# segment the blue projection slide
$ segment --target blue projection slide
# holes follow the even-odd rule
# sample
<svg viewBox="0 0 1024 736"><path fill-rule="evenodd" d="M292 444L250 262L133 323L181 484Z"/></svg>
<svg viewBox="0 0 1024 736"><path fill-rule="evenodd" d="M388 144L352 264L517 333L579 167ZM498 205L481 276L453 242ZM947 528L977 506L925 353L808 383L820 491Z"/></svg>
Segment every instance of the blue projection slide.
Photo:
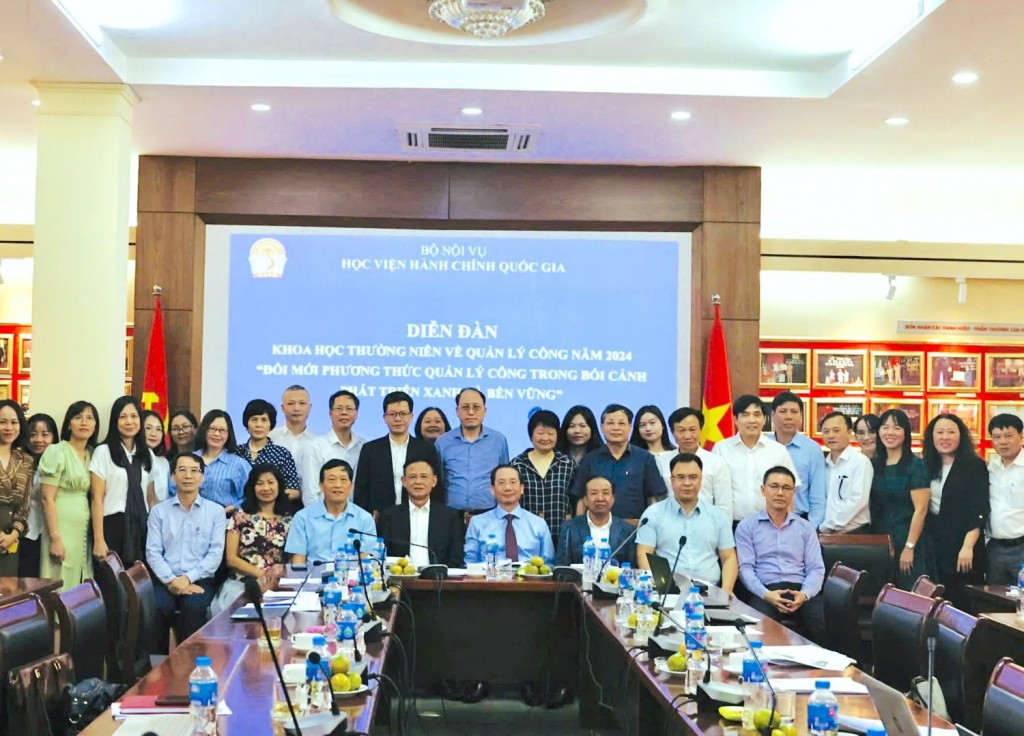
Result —
<svg viewBox="0 0 1024 736"><path fill-rule="evenodd" d="M510 233L483 236L454 232L393 234L339 231L335 234L297 234L293 231L231 234L228 331L227 408L238 423L246 401L260 396L278 405L283 388L294 383L305 385L313 397L310 425L318 434L329 430L327 397L338 388L352 389L362 401L355 432L368 439L385 434L380 401L389 390L404 390L414 398L416 413L428 406L440 406L455 425L455 395L462 386L480 386L488 395L486 424L507 434L513 454L527 446L526 425L530 411L540 406L561 413L580 402L599 412L614 401L635 408L651 402L671 411L676 401L677 370L677 341L679 242L633 235L619 238Z"/></svg>

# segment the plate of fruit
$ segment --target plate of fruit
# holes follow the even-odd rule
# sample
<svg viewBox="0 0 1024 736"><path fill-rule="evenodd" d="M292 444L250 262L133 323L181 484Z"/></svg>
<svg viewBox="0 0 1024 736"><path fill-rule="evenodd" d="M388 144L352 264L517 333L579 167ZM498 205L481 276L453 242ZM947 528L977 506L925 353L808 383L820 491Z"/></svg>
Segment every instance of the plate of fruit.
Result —
<svg viewBox="0 0 1024 736"><path fill-rule="evenodd" d="M542 579L552 577L552 570L544 561L541 557L533 557L523 565L519 567L517 574L521 577L528 579Z"/></svg>
<svg viewBox="0 0 1024 736"><path fill-rule="evenodd" d="M657 628L660 622L662 629L676 628L670 621L666 620L661 623L661 614L657 612L653 613L654 627ZM635 629L637 624L637 613L633 612L628 617L625 624L626 628Z"/></svg>
<svg viewBox="0 0 1024 736"><path fill-rule="evenodd" d="M407 579L412 579L419 576L419 570L405 557L400 557L388 569L390 578Z"/></svg>
<svg viewBox="0 0 1024 736"><path fill-rule="evenodd" d="M672 676L680 676L686 674L687 666L687 658L684 653L678 652L667 658L661 657L654 659L656 670L660 673Z"/></svg>

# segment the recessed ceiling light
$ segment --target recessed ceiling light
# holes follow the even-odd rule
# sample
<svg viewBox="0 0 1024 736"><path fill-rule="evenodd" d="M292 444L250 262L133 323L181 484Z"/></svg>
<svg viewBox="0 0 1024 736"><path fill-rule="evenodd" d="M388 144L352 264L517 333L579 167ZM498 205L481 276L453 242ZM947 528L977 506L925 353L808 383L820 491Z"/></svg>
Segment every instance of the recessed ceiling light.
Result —
<svg viewBox="0 0 1024 736"><path fill-rule="evenodd" d="M37 99L32 100L31 104L34 106L38 106L37 107L41 105L41 100L37 98Z"/></svg>
<svg viewBox="0 0 1024 736"><path fill-rule="evenodd" d="M259 112L265 112L271 110L271 105L264 103L255 103L251 105L251 110Z"/></svg>
<svg viewBox="0 0 1024 736"><path fill-rule="evenodd" d="M461 111L463 115L471 116L475 116L483 114L483 109L479 107L464 107Z"/></svg>
<svg viewBox="0 0 1024 736"><path fill-rule="evenodd" d="M966 85L974 83L978 80L978 76L976 73L968 71L962 71L952 75L952 81L957 84Z"/></svg>
<svg viewBox="0 0 1024 736"><path fill-rule="evenodd" d="M891 126L901 126L905 125L910 122L908 118L902 117L891 117L885 120L885 123Z"/></svg>
<svg viewBox="0 0 1024 736"><path fill-rule="evenodd" d="M683 121L691 119L691 113L687 111L673 111L670 116L672 120L679 121Z"/></svg>

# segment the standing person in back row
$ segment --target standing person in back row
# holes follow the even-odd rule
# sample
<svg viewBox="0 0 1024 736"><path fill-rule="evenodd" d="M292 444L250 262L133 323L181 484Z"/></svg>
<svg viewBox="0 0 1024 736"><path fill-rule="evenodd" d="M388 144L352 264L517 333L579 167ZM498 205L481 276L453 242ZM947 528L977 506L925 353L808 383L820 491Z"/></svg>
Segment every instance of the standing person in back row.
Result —
<svg viewBox="0 0 1024 736"><path fill-rule="evenodd" d="M997 455L988 464L990 510L987 553L987 581L989 585L1016 585L1019 572L1024 564L1024 450L1024 422L1017 416L1006 412L995 416L989 421L988 432Z"/></svg>
<svg viewBox="0 0 1024 736"><path fill-rule="evenodd" d="M308 426L307 422L311 407L310 397L306 388L298 384L287 387L283 393L281 404L281 411L285 421L285 425L274 428L269 435L271 440L289 451L292 455L298 476L301 490L302 472L304 466L306 449L319 437Z"/></svg>
<svg viewBox="0 0 1024 736"><path fill-rule="evenodd" d="M592 478L598 476L610 479L615 490L615 504L611 513L635 525L646 508L667 495L668 491L654 456L646 450L630 444L630 432L633 413L626 407L619 404L610 404L603 411L601 417L601 428L606 444L587 454L580 463L571 493L575 503L577 516L585 512L586 483Z"/></svg>
<svg viewBox="0 0 1024 736"><path fill-rule="evenodd" d="M341 390L332 394L329 399L331 429L306 448L300 473L302 486L302 499L304 507L314 506L324 498L321 489L321 469L326 462L333 459L344 460L351 470L352 482L357 474L361 450L365 443L364 439L354 434L353 427L358 417L360 399L349 390Z"/></svg>
<svg viewBox="0 0 1024 736"><path fill-rule="evenodd" d="M440 436L435 443L435 449L440 457L442 468L442 481L446 488L449 506L464 512L467 523L470 517L493 508L495 501L491 488L490 474L493 469L509 462L507 439L500 432L485 426L483 422L486 415L486 397L478 388L468 387L462 389L456 397L456 412L460 422L459 426Z"/></svg>
<svg viewBox="0 0 1024 736"><path fill-rule="evenodd" d="M769 436L788 450L799 480L794 501L796 513L807 519L816 530L824 520L826 503L825 464L821 446L801 431L804 425L804 401L793 392L783 391L775 396L771 405L772 426L774 430Z"/></svg>

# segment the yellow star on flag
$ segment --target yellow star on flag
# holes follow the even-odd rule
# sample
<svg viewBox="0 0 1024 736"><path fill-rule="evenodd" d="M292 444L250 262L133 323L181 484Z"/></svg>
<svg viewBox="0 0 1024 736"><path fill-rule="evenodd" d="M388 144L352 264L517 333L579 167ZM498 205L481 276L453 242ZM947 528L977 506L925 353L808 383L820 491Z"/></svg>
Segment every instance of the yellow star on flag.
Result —
<svg viewBox="0 0 1024 736"><path fill-rule="evenodd" d="M724 436L719 425L720 421L730 409L730 404L726 403L713 407L708 408L706 402L702 404L702 410L705 419L700 438L701 445L706 447L707 443L715 443L724 439Z"/></svg>

